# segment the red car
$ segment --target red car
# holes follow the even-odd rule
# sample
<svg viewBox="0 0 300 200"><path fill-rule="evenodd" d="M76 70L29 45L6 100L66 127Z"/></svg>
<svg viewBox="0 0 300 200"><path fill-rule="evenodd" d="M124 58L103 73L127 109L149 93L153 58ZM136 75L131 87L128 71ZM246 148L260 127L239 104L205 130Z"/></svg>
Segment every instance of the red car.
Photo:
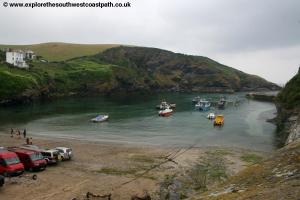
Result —
<svg viewBox="0 0 300 200"><path fill-rule="evenodd" d="M17 176L23 173L24 171L24 166L20 161L16 153L8 151L9 150L4 149L0 149L0 174L1 174L5 176Z"/></svg>
<svg viewBox="0 0 300 200"><path fill-rule="evenodd" d="M28 171L41 170L39 171L46 169L47 163L45 159L43 157L41 153L34 151L20 148L16 147L9 147L8 150L16 153L21 161L24 165L25 169L30 170Z"/></svg>

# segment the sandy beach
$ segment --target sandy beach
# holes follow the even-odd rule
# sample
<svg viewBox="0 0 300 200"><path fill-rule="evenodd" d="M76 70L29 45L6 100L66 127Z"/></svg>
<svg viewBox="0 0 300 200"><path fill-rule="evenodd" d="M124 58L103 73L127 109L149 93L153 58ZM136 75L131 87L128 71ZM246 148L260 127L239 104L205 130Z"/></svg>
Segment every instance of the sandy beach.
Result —
<svg viewBox="0 0 300 200"><path fill-rule="evenodd" d="M146 192L150 195L152 199L159 199L160 192L162 183L169 177L180 177L185 178L195 165L200 162L205 158L220 158L224 164L224 168L227 176L234 175L250 163L240 158L245 154L249 153L249 150L243 149L234 149L213 147L207 148L185 148L181 149L176 147L146 146L127 144L105 143L89 141L72 140L37 137L33 136L33 144L45 147L52 148L59 146L66 146L72 148L75 156L73 160L62 162L55 166L49 166L45 171L32 173L30 172L25 172L23 177L7 178L4 187L0 189L0 199L4 200L8 199L13 200L42 200L84 199L88 191L100 195L112 194L111 199L130 199L134 195L143 196ZM25 139L11 138L9 133L2 133L0 135L0 146L17 146L25 143ZM33 174L37 174L38 180L31 180L30 178ZM213 186L216 182L212 181L207 183L208 188ZM254 152L261 157L265 155L261 152Z"/></svg>

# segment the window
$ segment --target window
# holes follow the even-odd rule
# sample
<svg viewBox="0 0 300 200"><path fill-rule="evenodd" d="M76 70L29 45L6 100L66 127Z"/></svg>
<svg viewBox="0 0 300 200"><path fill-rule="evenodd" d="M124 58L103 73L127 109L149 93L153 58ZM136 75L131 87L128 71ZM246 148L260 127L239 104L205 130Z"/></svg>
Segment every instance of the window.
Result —
<svg viewBox="0 0 300 200"><path fill-rule="evenodd" d="M18 157L12 157L10 158L5 158L4 161L6 164L7 165L11 165L20 163L20 161Z"/></svg>
<svg viewBox="0 0 300 200"><path fill-rule="evenodd" d="M0 166L6 166L6 164L3 159L0 159Z"/></svg>
<svg viewBox="0 0 300 200"><path fill-rule="evenodd" d="M51 157L51 153L46 152L42 152L42 154L44 158L47 157Z"/></svg>
<svg viewBox="0 0 300 200"><path fill-rule="evenodd" d="M40 160L44 158L43 157L41 153L33 153L35 154L31 154L30 157L32 161Z"/></svg>

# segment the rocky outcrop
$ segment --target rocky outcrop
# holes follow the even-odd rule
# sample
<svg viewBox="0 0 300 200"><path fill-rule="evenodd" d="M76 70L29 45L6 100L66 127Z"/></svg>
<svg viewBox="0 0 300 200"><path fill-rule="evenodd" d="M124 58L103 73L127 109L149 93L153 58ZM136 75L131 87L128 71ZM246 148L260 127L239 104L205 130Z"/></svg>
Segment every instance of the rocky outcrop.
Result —
<svg viewBox="0 0 300 200"><path fill-rule="evenodd" d="M247 98L249 98L260 101L274 102L276 98L276 94L277 96L278 92L251 92L246 95Z"/></svg>
<svg viewBox="0 0 300 200"><path fill-rule="evenodd" d="M292 143L292 142L298 140L296 139L300 138L300 115L294 115L296 116L291 116L287 121L290 125L286 126L289 127L288 130L289 133L287 139L285 143L286 145Z"/></svg>

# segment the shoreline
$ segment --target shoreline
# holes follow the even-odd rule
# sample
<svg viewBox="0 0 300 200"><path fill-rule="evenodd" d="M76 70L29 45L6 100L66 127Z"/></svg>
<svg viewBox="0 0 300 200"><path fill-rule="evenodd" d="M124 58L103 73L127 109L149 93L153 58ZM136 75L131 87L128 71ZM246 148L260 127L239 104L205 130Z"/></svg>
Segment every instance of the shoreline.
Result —
<svg viewBox="0 0 300 200"><path fill-rule="evenodd" d="M160 144L153 144L141 142L132 142L128 141L128 142L117 140L119 141L100 139L88 139L72 137L63 136L61 137L54 136L38 135L33 134L29 136L32 137L33 135L33 140L42 141L49 141L63 143L74 143L72 142L83 144L93 144L98 145L126 147L145 148L153 148L164 149L168 150L169 149L178 148L185 149L190 147L193 146L192 149L214 150L215 149L226 149L231 150L236 149L240 151L258 152L263 153L270 153L274 152L280 148L276 148L268 150L246 148L237 146L214 145L206 145L208 146L203 145L197 146L197 143L189 144L190 145L183 144L185 145L175 144L168 145ZM2 131L0 131L0 138L1 138L6 135L10 137L10 134L8 134ZM20 141L24 141L24 145L25 144L25 140L22 136L20 140Z"/></svg>

